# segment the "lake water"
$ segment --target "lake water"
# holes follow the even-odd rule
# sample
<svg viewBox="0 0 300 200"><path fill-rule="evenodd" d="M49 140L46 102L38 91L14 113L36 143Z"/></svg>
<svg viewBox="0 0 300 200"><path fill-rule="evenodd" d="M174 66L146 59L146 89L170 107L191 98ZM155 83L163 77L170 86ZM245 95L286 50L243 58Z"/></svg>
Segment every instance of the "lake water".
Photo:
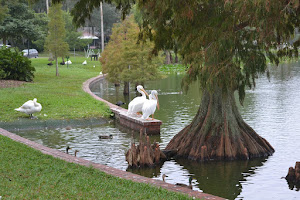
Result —
<svg viewBox="0 0 300 200"><path fill-rule="evenodd" d="M116 124L87 123L78 127L76 122L64 123L64 125L54 129L46 128L28 131L13 129L9 130L24 137L42 144L46 146L64 151L67 145L71 146L72 152L79 150L78 156L88 160L156 179L161 179L162 174L168 175L166 182L174 184L178 182L188 184L188 178L191 174L195 178L192 183L194 189L229 199L300 199L300 192L295 188L289 188L286 180L281 178L286 176L289 167L294 166L296 161L300 161L300 64L297 62L272 68L270 81L264 76L259 77L255 90L247 90L244 107L238 106L244 119L256 132L267 140L275 148L275 153L267 158L244 161L212 162L199 163L185 160L170 160L155 168L134 170L128 169L124 154L128 149L132 140L138 141L138 134L132 134ZM148 83L144 86L147 91L154 89L158 90L159 96L160 110L156 111L155 118L162 120L161 134L157 136L150 136L152 141L160 142L161 149L165 147L174 135L189 124L197 111L201 98L197 83L193 84L187 94L181 91L181 74L171 74L168 78ZM120 100L127 103L123 106L126 108L130 99L135 97L135 91L125 98L122 93L122 87L115 88L113 84L101 80L90 89L102 98L114 103ZM114 139L99 140L97 135L107 135L112 134ZM66 125L73 126L71 130L66 129Z"/></svg>

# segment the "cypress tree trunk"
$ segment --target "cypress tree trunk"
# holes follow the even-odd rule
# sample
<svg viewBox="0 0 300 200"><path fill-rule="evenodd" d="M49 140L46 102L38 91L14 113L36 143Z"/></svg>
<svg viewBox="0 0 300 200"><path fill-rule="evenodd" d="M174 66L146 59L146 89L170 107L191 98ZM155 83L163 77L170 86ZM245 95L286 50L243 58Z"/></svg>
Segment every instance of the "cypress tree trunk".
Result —
<svg viewBox="0 0 300 200"><path fill-rule="evenodd" d="M234 91L229 90L226 94L219 88L216 88L213 93L209 93L206 89L203 93L201 104L197 113L191 124L186 127L177 134L169 143L165 149L168 150L177 149L177 156L199 161L212 160L223 160L246 159L271 155L274 151L273 147L263 138L258 135L251 127L244 122L237 108L234 96Z"/></svg>
<svg viewBox="0 0 300 200"><path fill-rule="evenodd" d="M128 95L129 93L129 82L125 81L124 82L124 88L123 93L124 95Z"/></svg>
<svg viewBox="0 0 300 200"><path fill-rule="evenodd" d="M59 76L58 65L58 59L59 58L55 57L56 63L56 76Z"/></svg>

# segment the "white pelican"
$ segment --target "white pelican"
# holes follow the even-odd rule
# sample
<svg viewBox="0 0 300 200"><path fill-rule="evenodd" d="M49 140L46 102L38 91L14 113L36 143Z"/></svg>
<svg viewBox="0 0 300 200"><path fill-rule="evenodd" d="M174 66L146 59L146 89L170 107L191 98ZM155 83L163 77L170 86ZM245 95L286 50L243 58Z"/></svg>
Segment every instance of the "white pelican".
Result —
<svg viewBox="0 0 300 200"><path fill-rule="evenodd" d="M139 85L137 87L137 91L142 94L142 96L136 97L129 103L128 108L128 113L137 113L142 111L142 108L145 101L147 100L146 95L149 96L145 90L144 90L143 86Z"/></svg>
<svg viewBox="0 0 300 200"><path fill-rule="evenodd" d="M152 121L154 118L154 113L156 109L156 106L159 110L158 93L156 90L152 90L150 96L149 94L149 99L145 101L143 106L142 109L143 116L142 114L142 119L146 119L149 120L149 116L152 115Z"/></svg>
<svg viewBox="0 0 300 200"><path fill-rule="evenodd" d="M19 111L30 115L30 118L33 119L33 113L40 112L42 108L41 104L39 103L37 103L37 99L35 98L32 100L30 100L26 102L20 107L15 109L17 111Z"/></svg>
<svg viewBox="0 0 300 200"><path fill-rule="evenodd" d="M87 63L87 61L86 60L81 64L86 65Z"/></svg>

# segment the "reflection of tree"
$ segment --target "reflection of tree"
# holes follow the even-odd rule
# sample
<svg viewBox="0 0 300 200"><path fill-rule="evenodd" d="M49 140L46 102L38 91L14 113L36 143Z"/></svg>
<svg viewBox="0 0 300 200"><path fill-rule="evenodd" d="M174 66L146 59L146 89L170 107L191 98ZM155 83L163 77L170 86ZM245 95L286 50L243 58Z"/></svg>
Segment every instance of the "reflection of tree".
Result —
<svg viewBox="0 0 300 200"><path fill-rule="evenodd" d="M158 177L160 174L160 169L162 168L163 164L162 162L161 164L154 167L140 168L127 168L127 170L126 171L146 177L152 178L154 177Z"/></svg>
<svg viewBox="0 0 300 200"><path fill-rule="evenodd" d="M135 142L138 143L140 137L140 133L136 131L121 125L119 122L115 121L115 122L114 126L120 130L121 132L126 133L128 133L123 137L130 139ZM155 142L159 143L163 142L162 141L160 137L160 135L152 135L149 137L151 144Z"/></svg>
<svg viewBox="0 0 300 200"><path fill-rule="evenodd" d="M242 161L214 162L205 162L199 163L199 162L177 159L178 164L183 165L196 180L199 184L196 186L204 192L229 199L235 199L240 193L242 189L241 181L244 181L246 177L251 176L255 173L255 169L260 166L262 166L266 159L258 159Z"/></svg>

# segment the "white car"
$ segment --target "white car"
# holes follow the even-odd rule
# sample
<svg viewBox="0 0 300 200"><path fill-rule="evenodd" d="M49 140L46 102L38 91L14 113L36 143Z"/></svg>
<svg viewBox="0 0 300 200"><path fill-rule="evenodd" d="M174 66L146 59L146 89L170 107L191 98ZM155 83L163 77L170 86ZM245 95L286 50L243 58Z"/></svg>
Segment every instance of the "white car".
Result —
<svg viewBox="0 0 300 200"><path fill-rule="evenodd" d="M23 51L22 49L23 55L24 57L33 58L33 57L36 58L38 57L38 51L35 49L29 49L29 56L28 53L28 49L24 49Z"/></svg>
<svg viewBox="0 0 300 200"><path fill-rule="evenodd" d="M6 48L10 48L11 46L12 45L8 45L0 44L0 50L4 45Z"/></svg>

